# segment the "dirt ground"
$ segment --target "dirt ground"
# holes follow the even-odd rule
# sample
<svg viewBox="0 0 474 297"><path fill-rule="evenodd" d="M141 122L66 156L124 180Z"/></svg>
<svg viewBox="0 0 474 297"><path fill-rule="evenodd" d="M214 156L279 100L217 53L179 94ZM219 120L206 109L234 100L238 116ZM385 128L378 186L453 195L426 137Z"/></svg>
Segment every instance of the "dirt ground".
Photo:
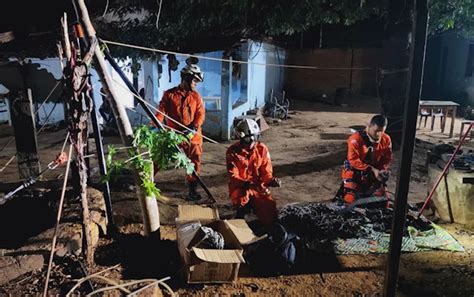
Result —
<svg viewBox="0 0 474 297"><path fill-rule="evenodd" d="M180 280L180 266L176 248L174 222L177 204L188 203L183 199L187 195L183 171L169 170L157 173L156 182L163 194L171 199L170 205L161 204L162 236L166 241L159 246L148 246L141 236L141 214L134 192L129 190L131 185L123 183L113 189L113 203L115 216L122 233L120 239L102 239L96 253L97 266L92 268L92 272L117 264L120 268L108 276L122 280L148 277L171 276L171 284L180 295L207 296L221 295L238 296L382 296L387 255L361 255L339 256L329 259L315 256L309 269L295 275L265 278L256 276L244 264L237 284L186 286ZM274 167L274 174L282 180L282 187L272 191L279 207L295 202L331 200L340 185L340 168L346 152L346 140L353 126L364 126L373 114L379 110L379 103L369 98L362 98L356 106L340 107L302 101L291 102L291 118L287 121L271 123L271 129L263 133L262 141L269 147ZM460 225L444 224L445 228L466 248L466 253L455 253L438 251L408 254L403 254L400 269L399 296L474 296L474 232ZM227 190L227 179L224 160L226 148L233 142L225 142L217 145L205 142L201 176L217 200L221 217L232 217ZM418 146L415 150L412 169L409 198L410 202L423 202L428 190L426 182L426 147ZM54 158L61 146L65 135L65 131L45 132L38 137L41 161L45 164ZM449 141L446 135L421 128L417 138L435 143ZM6 293L41 292L34 290L35 284L32 289L15 279L0 291ZM0 174L0 183L18 181L15 161ZM395 191L399 154L395 152L389 189ZM15 151L14 142L0 153L0 169ZM58 281L52 292L64 293L64 287L70 288L70 283L60 286ZM45 179L55 179L62 173L60 169L46 174ZM0 149L7 141L8 130L0 129L4 137L0 138ZM106 143L120 143L119 137L106 137ZM97 164L91 157L91 168ZM31 279L43 277L41 273ZM92 174L97 172L93 167ZM459 129L455 128L455 136Z"/></svg>

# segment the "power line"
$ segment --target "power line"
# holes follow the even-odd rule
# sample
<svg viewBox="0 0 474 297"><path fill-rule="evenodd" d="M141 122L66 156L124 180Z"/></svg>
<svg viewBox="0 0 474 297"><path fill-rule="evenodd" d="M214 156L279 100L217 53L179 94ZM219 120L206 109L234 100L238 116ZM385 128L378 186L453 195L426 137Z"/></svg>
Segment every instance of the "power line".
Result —
<svg viewBox="0 0 474 297"><path fill-rule="evenodd" d="M372 71L376 68L362 67L358 68L342 67L322 67L301 65L283 64L264 63L244 61L242 60L237 60L217 58L204 56L171 51L167 50L158 49L135 45L129 44L106 40L100 40L107 44L125 47L131 48L160 53L169 54L179 55L187 57L195 57L200 59L225 62L241 64L257 65L275 67L301 69L326 70L334 70L336 71L341 70L345 71L349 70L364 71Z"/></svg>

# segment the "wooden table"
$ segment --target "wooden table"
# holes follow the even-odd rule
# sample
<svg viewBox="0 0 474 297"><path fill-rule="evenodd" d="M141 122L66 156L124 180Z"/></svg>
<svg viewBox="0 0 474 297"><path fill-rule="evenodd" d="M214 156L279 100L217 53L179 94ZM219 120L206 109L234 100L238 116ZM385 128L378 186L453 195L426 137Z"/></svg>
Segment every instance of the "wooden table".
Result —
<svg viewBox="0 0 474 297"><path fill-rule="evenodd" d="M449 137L451 138L453 137L455 117L456 117L456 111L459 104L455 102L451 101L420 101L419 108L427 109L431 109L431 114L433 114L433 110L440 109L441 109L444 115L445 115L441 125L442 129L442 133L444 133L445 122L448 115L449 111L451 111L451 123ZM434 121L434 117L432 120Z"/></svg>

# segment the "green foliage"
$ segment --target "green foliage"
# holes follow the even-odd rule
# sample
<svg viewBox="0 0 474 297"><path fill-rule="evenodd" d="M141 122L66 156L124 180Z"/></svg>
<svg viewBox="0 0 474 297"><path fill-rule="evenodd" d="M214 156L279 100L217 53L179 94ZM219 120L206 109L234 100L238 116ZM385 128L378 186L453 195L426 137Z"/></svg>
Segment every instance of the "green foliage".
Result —
<svg viewBox="0 0 474 297"><path fill-rule="evenodd" d="M160 192L153 181L153 164L156 164L160 170L169 169L173 164L175 168L184 168L187 174L192 174L194 169L194 165L186 155L175 148L187 140L185 137L172 131L164 130L154 131L148 126L142 125L135 130L135 136L133 142L133 147L128 150L129 159L124 161L114 161L113 158L117 151L114 147L110 146L106 160L108 171L108 175L103 177L103 180L113 180L114 176L124 168L126 164L130 164L139 172L143 187L147 196L151 196L160 197Z"/></svg>
<svg viewBox="0 0 474 297"><path fill-rule="evenodd" d="M135 44L145 44L151 47L185 51L203 51L229 47L244 38L261 39L267 37L273 37L294 35L316 27L322 24L335 24L352 25L359 21L367 20L371 17L383 17L387 13L388 0L303 0L299 1L285 0L254 0L250 1L232 0L215 1L209 0L185 0L163 1L157 29L156 24L158 8L158 1L118 0L110 3L109 12L114 14L118 18L111 22L101 17L102 11L98 9L94 22L102 38ZM151 54L147 52L114 47L112 48L114 56L124 56L135 57ZM130 13L135 13L140 10L140 18L130 17Z"/></svg>
<svg viewBox="0 0 474 297"><path fill-rule="evenodd" d="M449 30L459 30L466 35L473 35L474 31L474 0L433 0L429 2L429 14L430 18L429 23L429 30L430 34L433 34Z"/></svg>
<svg viewBox="0 0 474 297"><path fill-rule="evenodd" d="M195 165L187 158L185 154L177 151L176 146L188 141L185 137L171 130L160 130L157 132L153 131L147 126L139 126L135 131L135 136L133 146L149 150L151 159L160 169L167 169L176 161L175 168L185 168L188 174L192 173Z"/></svg>
<svg viewBox="0 0 474 297"><path fill-rule="evenodd" d="M204 0L186 0L164 1L157 29L156 24L159 1L127 0L110 1L109 12L116 16L116 20L107 23L101 16L103 10L98 10L95 19L101 37L133 44L145 44L151 47L185 51L201 51L229 48L243 38L262 39L270 37L276 40L280 37L298 34L326 24L340 24L348 26L372 18L385 18L388 14L390 0L276 0L272 1L262 0L224 0L220 1ZM474 33L474 0L428 0L430 20L428 33L433 34L449 30L460 30L467 35ZM112 47L114 56L144 57L157 58L155 53ZM130 17L130 13L136 13L140 11L140 18ZM412 5L414 1L402 1L402 5Z"/></svg>
<svg viewBox="0 0 474 297"><path fill-rule="evenodd" d="M107 174L106 175L101 177L101 181L103 182L110 181L115 181L117 176L120 174L125 167L125 165L124 161L120 160L116 161L113 161L113 157L117 154L117 150L113 145L109 145L108 148L108 153L106 157Z"/></svg>

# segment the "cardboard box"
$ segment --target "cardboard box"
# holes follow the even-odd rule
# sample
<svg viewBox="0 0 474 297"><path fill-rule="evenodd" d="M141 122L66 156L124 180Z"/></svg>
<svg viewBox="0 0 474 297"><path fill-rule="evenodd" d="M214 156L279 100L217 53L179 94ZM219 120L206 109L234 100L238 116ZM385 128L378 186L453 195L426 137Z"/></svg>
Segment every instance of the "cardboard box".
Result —
<svg viewBox="0 0 474 297"><path fill-rule="evenodd" d="M240 264L245 262L243 256L243 245L251 243L259 239L255 235L244 220L219 220L217 210L209 210L208 207L193 205L192 208L182 207L180 212L178 208L177 242L180 255L185 266L184 272L187 283L229 283L237 281ZM200 226L207 226L221 233L224 238L225 246L223 250L197 248L195 245L199 243L203 237Z"/></svg>
<svg viewBox="0 0 474 297"><path fill-rule="evenodd" d="M217 210L218 209L199 205L178 205L178 217L176 220L178 226L184 223L189 222L200 222L204 224L214 221L219 220L219 215Z"/></svg>

